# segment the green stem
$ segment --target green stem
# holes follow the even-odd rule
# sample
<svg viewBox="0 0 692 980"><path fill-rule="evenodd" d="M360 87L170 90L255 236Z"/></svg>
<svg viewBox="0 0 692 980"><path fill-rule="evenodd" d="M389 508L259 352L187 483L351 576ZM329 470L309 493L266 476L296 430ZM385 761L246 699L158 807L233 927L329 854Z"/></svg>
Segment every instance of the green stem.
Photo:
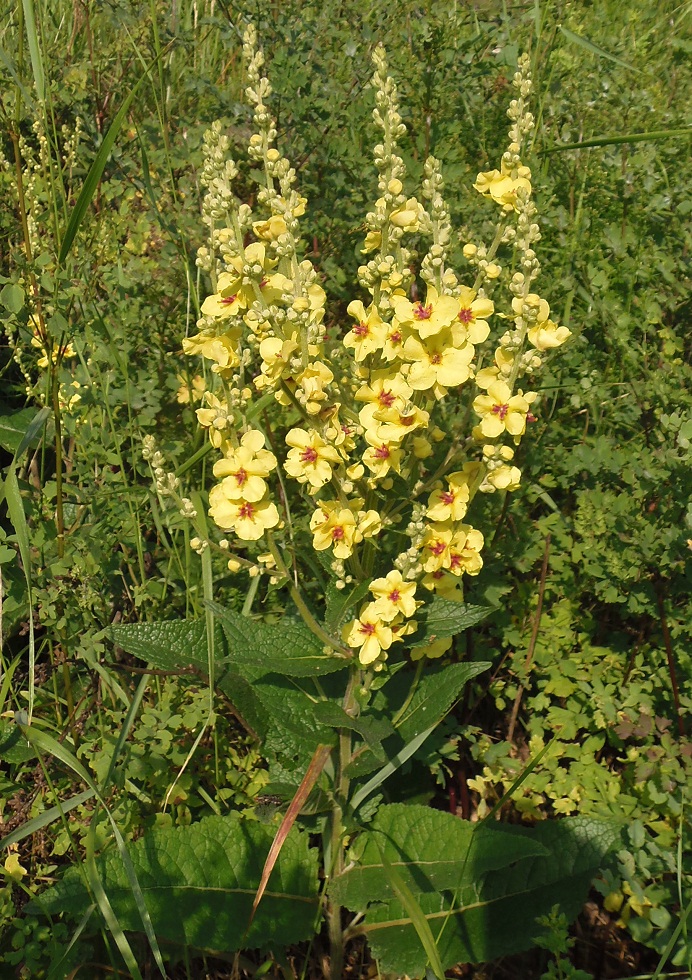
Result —
<svg viewBox="0 0 692 980"><path fill-rule="evenodd" d="M291 596L306 626L326 645L337 652L343 657L353 658L353 653L349 648L345 647L328 634L317 621L307 606L297 587L292 582L290 573L273 538L271 532L267 531L266 535L269 550L276 564L278 572L287 579Z"/></svg>
<svg viewBox="0 0 692 980"><path fill-rule="evenodd" d="M343 808L347 800L350 783L346 770L351 760L351 732L347 729L339 729L339 748L338 769L331 820L330 847L331 861L330 880L343 873L345 855L344 848ZM342 909L337 902L329 902L327 911L330 946L330 980L343 980L344 934L341 921ZM355 716L359 707L355 697L355 688L359 678L359 671L352 670L342 706L348 715Z"/></svg>

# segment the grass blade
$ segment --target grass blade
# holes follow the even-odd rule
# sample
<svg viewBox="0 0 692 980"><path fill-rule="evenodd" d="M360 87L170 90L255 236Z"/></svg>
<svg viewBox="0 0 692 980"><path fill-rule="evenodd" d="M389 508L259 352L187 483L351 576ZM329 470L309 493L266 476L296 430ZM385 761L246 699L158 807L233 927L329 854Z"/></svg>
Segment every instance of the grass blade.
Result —
<svg viewBox="0 0 692 980"><path fill-rule="evenodd" d="M560 25L559 30L568 41L599 57L602 57L639 74L641 70L616 56L611 54L588 39L583 37Z"/></svg>
<svg viewBox="0 0 692 980"><path fill-rule="evenodd" d="M395 755L383 768L355 793L351 801L353 813L369 795L376 789L397 769L414 754L417 750L437 727L437 722L420 733Z"/></svg>
<svg viewBox="0 0 692 980"><path fill-rule="evenodd" d="M4 487L4 493L7 504L8 514L15 531L26 583L29 612L28 622L29 628L29 660L28 683L28 724L30 724L33 710L35 683L35 644L30 552L28 526L14 466L12 465L5 480Z"/></svg>
<svg viewBox="0 0 692 980"><path fill-rule="evenodd" d="M21 725L22 730L27 739L36 749L56 758L70 769L92 789L99 803L103 806L111 826L118 851L126 873L129 885L156 962L162 976L166 976L165 968L148 910L145 903L141 887L122 835L110 811L92 778L76 757L62 744L49 735L32 727ZM99 897L98 888L100 881L93 891L110 929L111 924L107 916L110 904L105 905Z"/></svg>
<svg viewBox="0 0 692 980"><path fill-rule="evenodd" d="M94 797L94 789L88 789L64 802L61 802L28 821L0 840L0 850L12 844L17 843L34 833L42 829L61 817L66 812Z"/></svg>
<svg viewBox="0 0 692 980"><path fill-rule="evenodd" d="M376 841L383 868L394 893L405 909L414 927L423 947L435 977L439 980L444 980L445 974L440 958L438 949L427 919L415 897L389 860L380 842Z"/></svg>
<svg viewBox="0 0 692 980"><path fill-rule="evenodd" d="M494 816L511 797L515 790L520 786L536 767L543 758L554 740L555 736L554 734L538 753L527 765L513 782L509 788L497 802L483 819L488 820Z"/></svg>
<svg viewBox="0 0 692 980"><path fill-rule="evenodd" d="M24 18L35 86L40 103L45 103L45 76L39 39L36 24L33 0L22 0Z"/></svg>
<svg viewBox="0 0 692 980"><path fill-rule="evenodd" d="M70 251L72 244L100 181L106 164L131 104L140 87L148 76L148 72L145 72L126 98L112 122L86 177L81 191L66 228L59 254L59 264L62 265Z"/></svg>
<svg viewBox="0 0 692 980"><path fill-rule="evenodd" d="M670 138L683 138L692 136L692 126L678 129L668 130L662 130L624 135L607 135L595 137L575 143L558 144L539 151L539 155L570 150L601 146L626 144L649 141L658 141Z"/></svg>

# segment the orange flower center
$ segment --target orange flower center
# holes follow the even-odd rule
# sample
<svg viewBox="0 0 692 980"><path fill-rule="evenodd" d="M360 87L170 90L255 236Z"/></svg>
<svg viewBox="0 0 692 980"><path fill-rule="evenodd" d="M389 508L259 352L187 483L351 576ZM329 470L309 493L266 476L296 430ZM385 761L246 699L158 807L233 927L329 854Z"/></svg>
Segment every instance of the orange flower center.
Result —
<svg viewBox="0 0 692 980"><path fill-rule="evenodd" d="M241 467L233 475L237 483L238 487L242 487L246 483L248 479L248 475L246 471Z"/></svg>
<svg viewBox="0 0 692 980"><path fill-rule="evenodd" d="M248 519L253 520L255 515L254 506L248 502L244 502L242 506L239 509L239 517Z"/></svg>
<svg viewBox="0 0 692 980"><path fill-rule="evenodd" d="M504 421L507 415L510 407L506 404L497 404L492 407L492 413L498 415L501 421Z"/></svg>
<svg viewBox="0 0 692 980"><path fill-rule="evenodd" d="M307 447L302 451L300 458L302 462L311 464L315 462L318 458L318 453L315 449L311 447Z"/></svg>
<svg viewBox="0 0 692 980"><path fill-rule="evenodd" d="M361 337L366 337L369 333L369 325L364 322L360 322L353 327L353 332L356 336Z"/></svg>
<svg viewBox="0 0 692 980"><path fill-rule="evenodd" d="M416 319L421 320L427 320L431 318L433 312L433 308L431 304L424 307L420 302L413 307L413 313Z"/></svg>

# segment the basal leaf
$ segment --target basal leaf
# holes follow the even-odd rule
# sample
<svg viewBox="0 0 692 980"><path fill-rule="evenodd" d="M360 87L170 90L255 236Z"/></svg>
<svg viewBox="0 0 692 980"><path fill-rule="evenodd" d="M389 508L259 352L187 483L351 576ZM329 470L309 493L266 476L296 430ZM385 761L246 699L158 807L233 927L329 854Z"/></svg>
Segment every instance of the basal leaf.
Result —
<svg viewBox="0 0 692 980"><path fill-rule="evenodd" d="M161 829L149 832L128 847L157 938L203 950L222 952L287 944L311 937L318 903L317 853L309 848L307 836L293 829L284 844L268 884L268 889L246 936L252 902L273 837L273 830L234 813L226 817L210 816L190 826ZM108 900L124 931L141 931L140 918L119 856L111 851L95 863ZM79 874L73 871L32 903L32 910L52 915L64 911L77 918L92 903Z"/></svg>
<svg viewBox="0 0 692 980"><path fill-rule="evenodd" d="M473 626L489 616L493 611L492 607L486 606L474 606L447 600L436 596L424 609L421 613L419 631L416 635L415 644L419 645L430 642L437 638L442 638L456 635Z"/></svg>
<svg viewBox="0 0 692 980"><path fill-rule="evenodd" d="M540 843L527 838L515 827L498 824L475 824L422 805L392 804L381 806L370 828L359 837L349 853L348 863L355 863L349 871L333 881L331 888L337 900L355 911L364 911L373 900L382 901L395 898L381 859L381 849L409 889L415 894L473 888L488 872L503 868L528 856L548 855L548 851Z"/></svg>
<svg viewBox="0 0 692 980"><path fill-rule="evenodd" d="M471 679L489 668L491 664L484 662L471 662L451 665L437 669L433 667L423 675L407 709L397 724L398 731L406 743L422 731L440 720L445 715L459 695L465 684Z"/></svg>
<svg viewBox="0 0 692 980"><path fill-rule="evenodd" d="M372 829L357 842L356 866L334 882L335 893L352 909L367 912L363 929L372 950L384 969L419 977L425 970L426 957L416 930L403 905L393 896L379 858L376 842L369 837L372 833L387 841L387 853L415 897L430 926L444 967L460 962L483 962L527 948L536 932L536 917L548 913L556 903L569 919L577 915L593 878L608 860L608 853L621 836L617 825L589 818L572 818L541 823L531 830L499 824L468 824L452 816L420 808L393 806L381 808Z"/></svg>

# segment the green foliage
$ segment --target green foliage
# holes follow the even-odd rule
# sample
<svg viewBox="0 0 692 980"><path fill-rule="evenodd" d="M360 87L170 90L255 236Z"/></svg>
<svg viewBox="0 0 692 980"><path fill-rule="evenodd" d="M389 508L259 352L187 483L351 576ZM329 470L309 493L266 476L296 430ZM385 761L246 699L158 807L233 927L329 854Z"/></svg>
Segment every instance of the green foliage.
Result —
<svg viewBox="0 0 692 980"><path fill-rule="evenodd" d="M95 847L109 851L110 827L60 763L28 747L12 717L22 720L32 699L38 726L66 746L100 785L114 765L108 803L124 836L144 862L151 840L180 840L215 813L227 824L268 813L260 795L270 782L279 797L291 797L317 745L350 736L354 753L345 774L360 793L373 773L383 779L356 811L365 833L345 814L355 853L368 839L380 792L393 801L435 791L459 776L459 750L472 783L469 816L494 804L555 731L556 739L504 808L505 819L532 822L576 813L593 821L625 814L629 826L596 886L613 921L662 954L672 938L671 963L688 968L692 954L677 911L690 903L690 745L678 730L669 663L675 664L683 717L692 705L689 465L692 420L689 333L690 198L684 109L689 103L685 9L674 5L487 5L285 2L73 5L35 0L3 11L0 105L0 315L6 339L0 350L0 467L14 455L29 539L27 557L18 558L18 533L1 503L0 550L3 655L0 797L3 832L19 833L19 859L29 874L9 879L0 893L1 963L36 978L63 955L73 935L63 922L21 909L24 887L33 895L82 866L91 822ZM362 165L370 150L369 55L377 40L387 46L411 138L405 162L416 179L429 152L442 158L456 237L449 252L489 229L471 205L470 179L503 149L506 91L520 49L530 47L540 101L531 169L542 194L542 257L549 272L551 303L576 337L542 377L543 411L520 463L531 486L527 494L490 502L482 529L495 555L453 616L433 602L415 640L466 633L452 648L453 663L413 678L406 668L353 693L361 716L346 714L338 688L342 663L292 617L287 591L263 572L252 595L217 550L210 560L226 625L215 628L215 717L209 718L208 659L202 566L189 547L189 524L152 496L140 444L152 432L187 490L204 484L210 464L193 436L199 384L178 352L208 288L193 264L200 237L198 171L203 131L220 116L235 150L247 143L249 116L243 102L238 37L249 18L259 24L278 101L279 140L296 166L307 202L311 252L330 292L328 328L339 331L359 262L363 215L375 187ZM318 578L305 600L334 638L365 595ZM546 933L533 940L557 956L547 976L572 976L565 919L577 905L550 916L549 886L541 897ZM61 968L91 970L109 958L95 935L77 941ZM323 833L329 765L300 821ZM531 646L545 536L552 536L540 624ZM114 119L141 79L109 157L106 142ZM407 923L404 949L412 964L422 964L419 934ZM126 922L141 930L130 896L115 889ZM123 881L114 854L101 858L107 881ZM539 828L506 837L518 847L540 840ZM277 648L291 634L290 680ZM443 716L444 724L408 757L411 745ZM512 746L505 739L516 696L520 697ZM239 160L241 188L251 187L250 168ZM392 929L385 947L393 964L398 950Z"/></svg>
<svg viewBox="0 0 692 980"><path fill-rule="evenodd" d="M273 835L271 829L233 814L223 817L210 816L189 827L166 828L150 831L130 847L130 855L158 936L175 944L183 943L198 949L230 952L246 946L268 948L306 938L311 934L317 907L317 865L315 852L309 849L306 834L293 833L285 842L266 899L250 925L253 889L259 878ZM112 908L124 929L140 931L141 919L119 857L111 852L96 863ZM75 870L37 899L35 905L48 915L64 910L75 918L87 912L91 901L80 876Z"/></svg>
<svg viewBox="0 0 692 980"><path fill-rule="evenodd" d="M444 968L458 962L480 962L528 947L536 910L549 910L557 900L571 918L580 907L593 875L606 861L606 855L619 839L618 827L598 820L580 818L539 824L531 831L495 824L470 824L423 807L395 805L381 807L370 829L358 839L349 856L355 865L333 883L340 900L349 907L366 914L363 930L384 968L421 976L425 970L425 960L415 928L392 888L381 857L380 847L417 900L433 932Z"/></svg>

